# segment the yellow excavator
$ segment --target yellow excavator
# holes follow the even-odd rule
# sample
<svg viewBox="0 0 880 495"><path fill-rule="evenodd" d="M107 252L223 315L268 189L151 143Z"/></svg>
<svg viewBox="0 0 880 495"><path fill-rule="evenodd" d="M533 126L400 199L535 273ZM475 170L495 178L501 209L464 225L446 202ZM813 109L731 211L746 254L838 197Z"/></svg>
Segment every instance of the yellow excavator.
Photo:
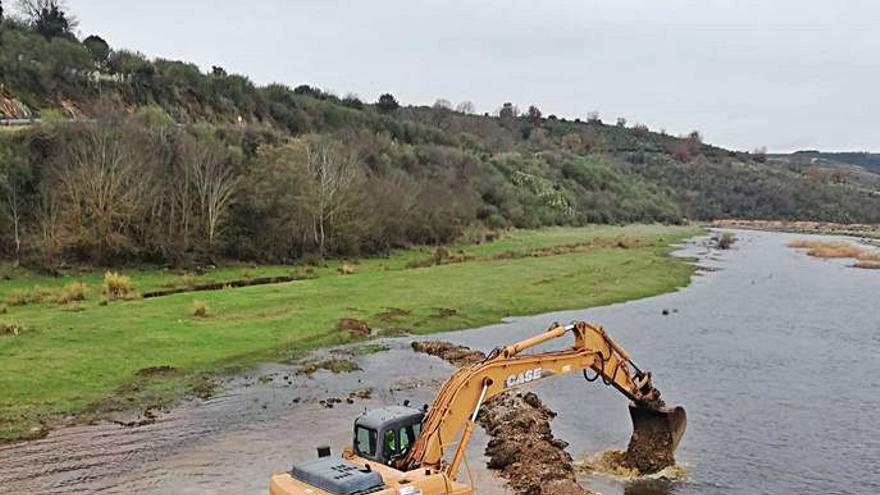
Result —
<svg viewBox="0 0 880 495"><path fill-rule="evenodd" d="M581 321L566 325L554 325L544 333L505 347L496 348L482 361L459 369L445 382L433 403L426 411L405 406L390 406L366 412L355 420L352 446L344 448L341 458L332 458L328 447L318 448L318 459L293 466L291 471L271 476L270 495L474 495L474 487L458 479L458 472L481 407L486 400L502 392L553 376L579 371L591 382L600 377L632 401L630 408L634 431L631 443L640 437L665 438L665 449L675 450L686 428L686 416L683 407L666 407L652 381L650 373L639 370L626 351L610 338L601 326ZM574 335L574 344L565 350L536 353L523 353L528 349L569 333Z"/></svg>

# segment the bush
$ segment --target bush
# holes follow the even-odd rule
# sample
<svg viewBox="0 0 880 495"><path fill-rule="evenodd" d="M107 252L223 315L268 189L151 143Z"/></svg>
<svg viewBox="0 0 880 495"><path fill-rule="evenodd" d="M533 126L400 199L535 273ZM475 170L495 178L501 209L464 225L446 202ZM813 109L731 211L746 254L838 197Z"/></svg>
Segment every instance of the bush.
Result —
<svg viewBox="0 0 880 495"><path fill-rule="evenodd" d="M88 286L84 283L80 282L71 282L64 287L56 291L53 298L55 303L62 304L78 301L83 301L86 299Z"/></svg>
<svg viewBox="0 0 880 495"><path fill-rule="evenodd" d="M116 272L111 272L107 271L104 276L103 293L108 300L123 299L131 299L137 296L133 285L129 277L123 275Z"/></svg>
<svg viewBox="0 0 880 495"><path fill-rule="evenodd" d="M343 275L348 275L356 273L357 269L356 268L353 264L347 263L343 263L338 269L339 273Z"/></svg>
<svg viewBox="0 0 880 495"><path fill-rule="evenodd" d="M30 291L23 289L14 289L7 294L5 298L6 304L13 306L25 305L31 302L31 295Z"/></svg>
<svg viewBox="0 0 880 495"><path fill-rule="evenodd" d="M192 306L192 310L191 312L193 316L202 318L207 317L209 313L209 309L206 303L198 300L193 302Z"/></svg>
<svg viewBox="0 0 880 495"><path fill-rule="evenodd" d="M10 322L0 322L0 336L5 335L18 336L26 330L26 327L18 323Z"/></svg>

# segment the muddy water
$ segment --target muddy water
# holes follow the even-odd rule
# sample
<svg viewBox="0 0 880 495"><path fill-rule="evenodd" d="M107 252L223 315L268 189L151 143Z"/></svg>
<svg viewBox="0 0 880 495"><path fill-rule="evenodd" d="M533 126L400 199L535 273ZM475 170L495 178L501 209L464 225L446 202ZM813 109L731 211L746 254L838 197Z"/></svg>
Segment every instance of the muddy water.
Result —
<svg viewBox="0 0 880 495"><path fill-rule="evenodd" d="M784 246L793 235L738 231L739 240L730 252L705 252L697 242L689 248L705 265L721 269L695 277L693 285L676 293L608 307L514 319L504 324L437 336L486 351L501 343L528 336L556 321L586 319L602 322L644 368L654 370L656 383L669 401L686 405L690 425L677 454L689 473L684 481L641 480L625 481L595 476L582 479L584 485L607 494L751 494L755 493L854 494L880 493L880 383L875 370L880 361L880 272L847 268L847 261L811 259ZM188 402L147 427L127 428L111 424L66 428L38 441L0 447L0 493L264 494L269 473L286 469L291 462L313 457L313 447L323 442L337 447L349 441L351 420L366 407L409 400L418 405L428 401L452 368L438 359L415 355L408 348L409 339L389 340L390 351L356 358L363 371L336 375L322 370L309 378L284 365L267 365L231 382L224 393L207 401ZM630 430L626 402L617 392L572 375L537 384L534 389L559 416L553 422L554 433L570 442L573 456L626 446ZM470 466L481 494L503 493L502 483L482 468L485 437L480 433L470 445ZM351 392L371 387L372 398L345 400ZM319 403L330 396L343 399L330 409Z"/></svg>

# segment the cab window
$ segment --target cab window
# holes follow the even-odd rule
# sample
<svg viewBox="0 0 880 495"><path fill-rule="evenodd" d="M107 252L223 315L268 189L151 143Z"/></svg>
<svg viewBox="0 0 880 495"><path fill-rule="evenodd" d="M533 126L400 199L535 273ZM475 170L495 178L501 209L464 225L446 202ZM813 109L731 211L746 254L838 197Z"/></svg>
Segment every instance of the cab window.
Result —
<svg viewBox="0 0 880 495"><path fill-rule="evenodd" d="M398 435L399 441L399 452L402 454L406 454L418 436L421 428L421 424L416 424L414 425L402 427L399 431Z"/></svg>
<svg viewBox="0 0 880 495"><path fill-rule="evenodd" d="M397 440L395 431L393 429L389 429L384 432L383 455L386 461L391 460L397 453Z"/></svg>
<svg viewBox="0 0 880 495"><path fill-rule="evenodd" d="M361 426L356 426L356 447L359 454L369 457L373 457L376 455L377 439L377 431Z"/></svg>

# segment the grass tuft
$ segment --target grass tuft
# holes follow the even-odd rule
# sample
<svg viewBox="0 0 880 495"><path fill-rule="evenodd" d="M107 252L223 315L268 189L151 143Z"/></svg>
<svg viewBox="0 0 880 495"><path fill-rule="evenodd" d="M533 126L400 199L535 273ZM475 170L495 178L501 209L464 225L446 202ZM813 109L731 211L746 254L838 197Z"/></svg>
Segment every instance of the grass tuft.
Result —
<svg viewBox="0 0 880 495"><path fill-rule="evenodd" d="M122 300L132 299L137 296L130 278L117 272L111 272L107 271L104 276L103 293L109 300L124 299Z"/></svg>
<svg viewBox="0 0 880 495"><path fill-rule="evenodd" d="M0 322L0 336L6 335L9 336L18 336L26 331L26 327L20 323L10 322Z"/></svg>
<svg viewBox="0 0 880 495"><path fill-rule="evenodd" d="M53 298L54 302L61 304L67 304L73 302L82 301L86 300L88 287L87 284L80 282L72 282L61 288L56 291Z"/></svg>
<svg viewBox="0 0 880 495"><path fill-rule="evenodd" d="M197 300L193 302L191 312L193 316L203 318L207 317L209 314L209 309L207 305L204 301Z"/></svg>

